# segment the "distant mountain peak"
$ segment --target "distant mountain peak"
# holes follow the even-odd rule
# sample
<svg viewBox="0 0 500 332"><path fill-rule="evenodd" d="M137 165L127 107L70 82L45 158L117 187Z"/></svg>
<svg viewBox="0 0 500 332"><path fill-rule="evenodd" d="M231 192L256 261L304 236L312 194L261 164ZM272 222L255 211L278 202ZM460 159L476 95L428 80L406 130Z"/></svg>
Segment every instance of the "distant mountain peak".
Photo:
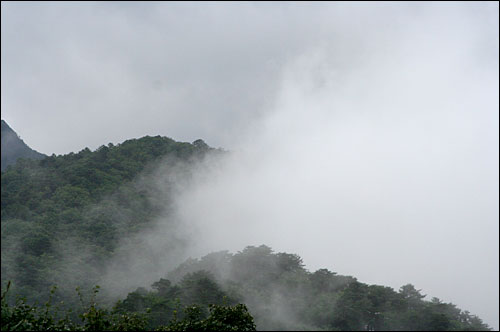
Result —
<svg viewBox="0 0 500 332"><path fill-rule="evenodd" d="M2 119L1 122L1 171L5 170L8 166L16 163L17 159L21 158L32 159L42 159L47 156L34 150L30 148L8 124Z"/></svg>

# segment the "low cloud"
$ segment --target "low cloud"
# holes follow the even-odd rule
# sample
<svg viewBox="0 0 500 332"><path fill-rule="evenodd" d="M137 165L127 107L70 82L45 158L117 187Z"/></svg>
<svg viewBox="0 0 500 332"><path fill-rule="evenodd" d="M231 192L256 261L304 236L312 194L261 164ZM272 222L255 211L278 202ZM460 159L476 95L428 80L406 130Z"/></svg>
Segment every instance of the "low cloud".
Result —
<svg viewBox="0 0 500 332"><path fill-rule="evenodd" d="M137 238L153 256L164 251L165 237L173 222L180 227L175 235L187 241L176 259L222 250L237 251L248 245L266 244L276 251L298 253L310 270L325 267L340 274L353 275L361 281L395 287L411 282L425 293L457 304L498 329L498 166L498 80L498 4L333 4L256 5L243 4L216 5L90 6L72 13L61 7L44 7L38 20L34 11L22 12L15 5L2 6L2 68L2 83L2 110L7 110L6 121L15 128L26 127L25 141L41 153L67 152L147 134L160 134L187 141L202 137L211 145L231 149L229 154L194 167L192 178L180 186L169 213L157 220L157 228ZM42 41L48 34L61 45L42 53L26 68L25 40L33 47L43 47L32 31L41 26ZM159 262L149 262L125 243L129 267L148 270ZM126 276L129 284L147 282L135 272ZM161 192L151 198L162 202L162 181L152 182ZM22 15L34 19L31 25L20 27ZM82 33L90 16L95 23L88 32ZM48 129L72 140L44 135ZM54 53L63 63L51 63ZM79 23L65 30L71 20ZM29 137L46 137L37 142ZM163 267L154 272L161 276Z"/></svg>

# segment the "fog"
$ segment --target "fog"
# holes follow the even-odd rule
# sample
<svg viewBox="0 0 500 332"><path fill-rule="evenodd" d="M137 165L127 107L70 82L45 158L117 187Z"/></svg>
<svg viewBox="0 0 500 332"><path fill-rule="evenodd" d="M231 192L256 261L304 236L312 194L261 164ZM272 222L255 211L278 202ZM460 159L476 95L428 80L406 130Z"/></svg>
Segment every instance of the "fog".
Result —
<svg viewBox="0 0 500 332"><path fill-rule="evenodd" d="M166 246L165 237L174 220L185 251L171 256L198 257L217 250L239 251L248 245L266 244L275 250L300 254L309 270L325 267L365 282L395 287L411 283L430 297L438 297L478 316L497 330L499 326L498 157L498 84L498 3L374 3L297 3L123 4L2 4L2 116L32 148L43 153L63 153L146 135L165 135L181 141L202 138L210 145L231 150L225 157L198 165L193 179L180 185L168 217L158 220L155 231L138 235L150 252L161 253ZM130 272L127 281L145 283L138 272ZM145 264L139 254L130 257L129 266ZM160 274L172 267L149 263Z"/></svg>
<svg viewBox="0 0 500 332"><path fill-rule="evenodd" d="M434 84L421 82L411 90L385 79L382 87L397 95L396 100L386 101L372 91L357 99L357 84L337 93L326 85L311 93L301 94L304 83L312 86L317 77L299 76L297 81L287 81L275 112L263 125L263 129L251 138L243 151L237 151L219 171L184 194L179 201L179 213L186 224L191 222L199 232L199 253L225 249L236 251L244 244L266 243L277 250L300 253L309 268L315 269L326 266L342 274L354 275L362 281L399 287L409 280L433 296L459 303L470 310L480 311L489 296L493 307L498 293L497 272L497 208L498 196L493 134L495 125L487 122L487 115L481 120L480 110L472 117L465 115L470 96L461 96L458 90L441 91L434 104L419 100L415 93L435 89ZM408 69L391 66L396 73L381 64L389 76ZM491 144L491 156L482 156L482 150ZM484 92L471 92L475 99ZM491 126L490 134L480 131ZM466 89L476 90L468 83Z"/></svg>

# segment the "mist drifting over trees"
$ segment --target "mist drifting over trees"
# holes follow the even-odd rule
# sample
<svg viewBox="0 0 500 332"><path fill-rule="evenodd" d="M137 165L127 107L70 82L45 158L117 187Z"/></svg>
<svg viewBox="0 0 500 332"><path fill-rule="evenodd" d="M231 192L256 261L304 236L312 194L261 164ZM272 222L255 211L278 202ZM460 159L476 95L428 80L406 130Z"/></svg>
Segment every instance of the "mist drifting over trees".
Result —
<svg viewBox="0 0 500 332"><path fill-rule="evenodd" d="M354 329L372 328L451 329L465 324L476 329L483 327L477 315L493 328L498 328L498 122L498 3L353 3L256 3L202 4L188 3L24 4L2 3L2 117L31 148L50 156L41 160L21 160L2 171L2 288L12 279L11 296L17 293L42 302L48 299L51 284L59 285L53 296L75 306L74 287L89 291L98 283L103 304L110 306L121 300L128 312L141 312L156 303L153 318L165 325L178 297L184 305L197 304L246 304L257 325L279 329L297 328ZM267 254L254 252L252 264L265 274L248 278L234 275L234 259L246 253L245 248L270 248ZM409 303L402 287L411 283L415 302ZM376 319L373 312L383 312L393 325ZM294 257L300 259L299 265L279 265ZM374 315L349 312L346 308L368 310ZM424 326L407 326L418 317ZM206 298L200 295L204 288L211 289ZM208 306L199 315L208 318ZM337 286L325 291L331 281ZM276 308L271 316L266 308Z"/></svg>

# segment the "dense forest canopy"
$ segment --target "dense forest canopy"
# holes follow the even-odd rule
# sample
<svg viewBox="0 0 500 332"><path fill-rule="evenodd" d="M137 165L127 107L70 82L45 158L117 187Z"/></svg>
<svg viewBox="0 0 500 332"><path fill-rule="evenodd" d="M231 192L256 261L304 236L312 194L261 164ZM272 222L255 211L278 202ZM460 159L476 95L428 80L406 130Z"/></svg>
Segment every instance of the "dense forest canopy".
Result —
<svg viewBox="0 0 500 332"><path fill-rule="evenodd" d="M236 328L242 330L262 329L267 330L485 330L490 329L480 318L436 298L430 299L409 283L396 291L389 287L361 283L354 277L340 275L327 269L308 272L298 254L275 252L265 245L247 247L238 253L214 252L199 259L189 259L150 285L142 284L116 303L105 297L92 298L98 293L92 291L109 265L119 254L118 246L121 240L148 229L159 215L169 216L169 200L151 200L159 186L149 186L147 181L137 182L136 178L154 178L161 164L162 173L175 168L176 177L166 177L163 185L167 196L175 195L175 182L190 177L194 165L213 155L225 155L224 151L211 148L201 140L190 143L179 143L167 137L146 137L100 147L94 151L87 149L65 155L53 155L40 160L20 159L1 173L2 313L2 329L65 329L164 329L168 330L199 329L211 330ZM64 301L63 308L80 308L62 318L55 312L36 309L37 305L50 299L51 303ZM91 298L90 305L81 307L79 297L75 295L75 287L80 287L80 298ZM17 296L27 297L25 302L16 301ZM97 308L100 300L105 309Z"/></svg>
<svg viewBox="0 0 500 332"><path fill-rule="evenodd" d="M211 149L198 141L193 144L176 142L171 139L157 136L130 140L116 146L102 146L93 152L88 149L60 156L53 155L41 160L22 159L2 172L1 183L2 255L2 282L13 279L16 290L25 295L47 292L47 285L62 284L61 278L82 278L78 282L80 286L90 286L95 282L105 263L112 255L120 239L145 228L152 219L165 209L164 202L154 203L148 198L154 194L151 187L137 186L133 180L140 172L143 176L154 171L154 165L160 161L172 168L181 163L193 163ZM72 267L58 264L62 259ZM76 252L69 252L68 242ZM77 254L85 251L85 257Z"/></svg>

